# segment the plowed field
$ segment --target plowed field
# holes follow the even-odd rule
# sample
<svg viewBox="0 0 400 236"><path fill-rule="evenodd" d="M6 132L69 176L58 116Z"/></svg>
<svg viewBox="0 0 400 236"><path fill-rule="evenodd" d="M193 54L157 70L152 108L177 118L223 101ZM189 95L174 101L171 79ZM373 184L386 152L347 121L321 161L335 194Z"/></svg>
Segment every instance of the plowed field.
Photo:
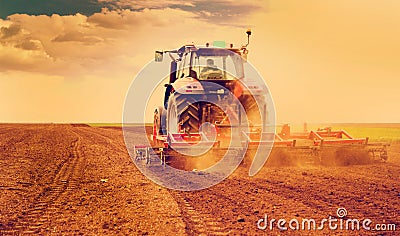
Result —
<svg viewBox="0 0 400 236"><path fill-rule="evenodd" d="M0 235L35 234L132 235L191 235L290 234L294 235L305 234L353 234L357 235L376 234L398 234L400 229L400 144L393 142L389 148L389 158L387 162L376 162L366 165L355 165L339 167L312 165L281 167L265 167L255 177L249 177L247 166L240 166L230 177L214 187L205 190L190 192L173 191L159 186L147 179L136 167L129 156L125 147L121 130L80 125L38 124L32 125L2 124L0 130ZM371 231L361 230L329 229L327 221L322 230L301 230L302 219L315 219L318 228L322 219L330 217L344 220L351 219L371 219L371 229L378 224L390 225L395 224L399 228L395 231ZM289 228L289 221L295 219L300 222L300 230L279 231L277 224L279 219L285 219ZM265 230L257 229L257 221L264 219L267 214L268 226ZM337 208L345 208L348 214L343 219L337 216ZM275 219L272 231L269 227L271 219Z"/></svg>

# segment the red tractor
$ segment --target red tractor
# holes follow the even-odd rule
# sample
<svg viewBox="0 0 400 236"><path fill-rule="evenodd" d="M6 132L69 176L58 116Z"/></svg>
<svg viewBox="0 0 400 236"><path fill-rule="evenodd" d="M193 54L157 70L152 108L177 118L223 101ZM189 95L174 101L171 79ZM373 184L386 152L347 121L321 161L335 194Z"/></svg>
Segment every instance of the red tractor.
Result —
<svg viewBox="0 0 400 236"><path fill-rule="evenodd" d="M164 103L154 111L154 130L152 139L163 142L165 147L178 148L192 148L201 141L203 145L207 146L211 144L220 146L227 142L231 145L243 146L246 138L243 134L249 132L249 128L255 132L261 132L267 117L266 97L267 91L265 84L245 77L244 65L247 59L248 52L247 48L248 44L239 48L234 48L232 44L227 48L224 42L218 41L204 46L186 45L176 50L162 51L156 51L155 61L163 61L163 54L168 54L171 59L169 82L165 87ZM248 30L247 34L249 39L252 31ZM236 142L231 143L233 136Z"/></svg>

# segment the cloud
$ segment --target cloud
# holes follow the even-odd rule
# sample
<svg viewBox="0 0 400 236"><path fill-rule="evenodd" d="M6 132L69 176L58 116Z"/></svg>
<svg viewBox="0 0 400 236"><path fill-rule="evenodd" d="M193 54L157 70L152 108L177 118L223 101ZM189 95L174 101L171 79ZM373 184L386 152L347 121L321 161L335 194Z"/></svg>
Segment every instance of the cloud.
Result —
<svg viewBox="0 0 400 236"><path fill-rule="evenodd" d="M7 20L0 20L0 44L2 48L2 54L0 58L0 71L10 70L31 71L54 75L59 75L77 78L81 74L108 74L116 68L139 68L152 58L154 50L167 47L175 48L183 44L196 41L203 43L207 40L214 40L213 35L222 35L219 30L224 29L225 35L228 28L230 32L236 27L224 27L217 29L212 25L198 19L197 15L183 10L170 8L164 9L145 9L140 11L126 10L111 10L104 8L103 10L88 17L81 14L62 16L55 14L50 16L42 15L37 16L22 14L10 15Z"/></svg>
<svg viewBox="0 0 400 236"><path fill-rule="evenodd" d="M0 29L0 71L13 70L17 69L28 70L37 70L37 65L40 65L42 63L46 64L49 62L51 62L50 57L45 51L42 42L34 37L28 30L23 28L19 23L9 22L0 22L4 25Z"/></svg>
<svg viewBox="0 0 400 236"><path fill-rule="evenodd" d="M135 11L141 11L144 9L163 9L168 8L182 10L193 14L200 20L210 22L219 25L241 25L244 17L248 17L252 13L262 9L266 11L267 0L261 2L256 0L248 1L220 0L190 0L192 1L174 0L159 1L153 0L139 0L135 1L125 0L98 0L99 2L104 4L109 8L114 10L121 9L129 9Z"/></svg>
<svg viewBox="0 0 400 236"><path fill-rule="evenodd" d="M23 41L18 44L15 45L16 48L20 48L24 50L39 50L43 49L43 47L42 43L38 40L30 39Z"/></svg>
<svg viewBox="0 0 400 236"><path fill-rule="evenodd" d="M48 54L42 50L36 50L41 47L40 43L35 41L25 41L25 42L11 46L5 46L0 44L0 52L1 50L0 59L0 71L16 70L29 71L35 71L42 70L44 65L52 62ZM31 50L33 46L34 50ZM25 49L25 47L29 49Z"/></svg>
<svg viewBox="0 0 400 236"><path fill-rule="evenodd" d="M94 36L89 36L79 31L69 31L69 32L61 34L52 40L54 42L79 42L87 44L95 44L103 41L102 38Z"/></svg>
<svg viewBox="0 0 400 236"><path fill-rule="evenodd" d="M128 29L133 26L139 28L150 26L159 27L163 27L173 23L179 20L184 20L188 18L193 18L196 16L194 14L180 10L173 9L169 8L165 9L144 9L140 11L133 11L128 9L118 10L110 10L104 7L101 12L94 14L88 18L87 22L106 28L115 29Z"/></svg>
<svg viewBox="0 0 400 236"><path fill-rule="evenodd" d="M96 50L96 46L100 48L105 44L99 46L107 36L98 31L95 26L87 22L87 17L80 14L69 16L61 16L57 15L47 16L34 16L23 14L16 14L9 17L7 21L2 21L4 26L1 28L0 37L0 44L2 48L2 54L0 57L0 70L5 71L9 70L32 71L50 74L63 75L70 75L75 74L84 73L90 68L84 69L89 64L93 64L93 60L97 57L101 61L101 57Z"/></svg>
<svg viewBox="0 0 400 236"><path fill-rule="evenodd" d="M30 1L22 0L11 0L13 1L2 0L1 3L0 14L0 18L6 19L8 16L16 13L34 15L46 15L50 16L54 14L63 15L71 15L79 13L86 15L90 15L95 12L99 12L103 6L102 4L97 1L91 0L66 0L62 1L58 0L28 0Z"/></svg>
<svg viewBox="0 0 400 236"><path fill-rule="evenodd" d="M158 9L169 8L175 6L189 6L194 7L193 1L177 0L166 0L162 1L152 0L139 0L135 1L127 0L98 0L99 3L103 3L104 4L112 9L121 9L142 10L147 8L150 9Z"/></svg>
<svg viewBox="0 0 400 236"><path fill-rule="evenodd" d="M8 27L1 27L0 30L1 35L1 39L3 39L3 40L14 36L19 34L20 32L21 34L21 29L20 25L15 24Z"/></svg>
<svg viewBox="0 0 400 236"><path fill-rule="evenodd" d="M243 18L247 17L251 14L263 8L267 1L262 4L258 1L249 1L243 2L239 1L219 0L215 0L211 1L193 1L193 7L189 6L177 6L178 8L196 13L199 19L204 19L215 24L241 25L244 20Z"/></svg>
<svg viewBox="0 0 400 236"><path fill-rule="evenodd" d="M129 10L135 12L140 12L146 9L176 9L188 12L196 15L201 20L211 22L215 24L223 24L238 25L242 18L247 16L257 10L260 10L269 0L260 1L256 0L241 1L229 0L166 0L162 1L154 0L138 0L134 1L130 0L71 0L67 1L53 0L28 0L14 0L12 1L4 1L0 10L0 18L6 19L10 15L18 13L32 15L59 15L63 16L79 14L87 16L91 16L105 8L112 11L119 10L117 11ZM115 27L103 18L98 17L104 27Z"/></svg>

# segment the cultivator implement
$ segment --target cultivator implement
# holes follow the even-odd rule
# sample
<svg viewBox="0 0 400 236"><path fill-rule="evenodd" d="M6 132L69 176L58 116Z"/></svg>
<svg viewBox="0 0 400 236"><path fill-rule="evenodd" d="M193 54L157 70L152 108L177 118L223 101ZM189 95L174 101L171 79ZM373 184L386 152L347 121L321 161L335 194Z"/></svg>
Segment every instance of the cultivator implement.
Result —
<svg viewBox="0 0 400 236"><path fill-rule="evenodd" d="M386 161L388 157L387 152L388 143L370 143L368 137L364 138L355 138L344 130L339 130L335 131L328 127L307 132L290 132L290 126L284 125L280 133L255 131L246 132L242 131L240 138L240 145L233 146L232 150L236 150L235 155L246 153L244 160L245 163L251 163L254 154L258 147L272 147L272 151L268 160L267 164L276 165L318 164L327 165L341 165L364 164L370 163L373 160L381 160ZM162 164L165 163L174 165L184 169L193 169L194 166L199 167L199 164L193 164L195 160L201 160L204 162L205 158L212 159L214 164L218 161L218 157L222 156L228 151L229 147L223 145L225 136L217 135L216 139L210 139L205 133L186 133L182 131L181 133L171 133L167 135L151 135L152 146L137 145L137 150L138 160L148 159L151 148ZM201 155L195 158L187 158L179 152L182 150L194 149L196 148L203 148L208 150L207 155ZM192 164L177 162L179 160L192 162Z"/></svg>
<svg viewBox="0 0 400 236"><path fill-rule="evenodd" d="M276 135L279 140L290 140L294 141L294 147L297 140L309 140L313 141L313 146L336 145L359 144L368 145L368 138L356 138L352 137L349 133L343 130L334 131L330 127L322 128L317 129L316 131L291 133L290 131L290 127L287 123L282 127L282 131Z"/></svg>
<svg viewBox="0 0 400 236"><path fill-rule="evenodd" d="M388 143L370 143L368 137L364 138L355 138L344 130L334 130L330 127L320 128L316 130L292 133L290 131L290 125L284 124L281 131L277 136L282 140L290 141L293 143L292 147L297 150L302 149L309 149L314 156L319 157L316 159L323 163L326 162L333 164L345 165L352 164L365 164L377 159L385 161L388 159L387 150Z"/></svg>

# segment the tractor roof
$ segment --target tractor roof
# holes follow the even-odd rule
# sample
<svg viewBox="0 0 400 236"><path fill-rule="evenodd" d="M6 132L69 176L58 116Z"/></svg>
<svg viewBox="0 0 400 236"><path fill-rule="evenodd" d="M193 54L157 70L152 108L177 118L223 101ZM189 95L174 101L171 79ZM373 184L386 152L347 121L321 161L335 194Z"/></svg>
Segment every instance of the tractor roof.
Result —
<svg viewBox="0 0 400 236"><path fill-rule="evenodd" d="M177 52L179 56L183 56L184 53L195 51L200 55L205 56L227 56L232 55L232 52L241 55L241 49L237 48L226 48L210 46L205 46L185 45L178 49Z"/></svg>

